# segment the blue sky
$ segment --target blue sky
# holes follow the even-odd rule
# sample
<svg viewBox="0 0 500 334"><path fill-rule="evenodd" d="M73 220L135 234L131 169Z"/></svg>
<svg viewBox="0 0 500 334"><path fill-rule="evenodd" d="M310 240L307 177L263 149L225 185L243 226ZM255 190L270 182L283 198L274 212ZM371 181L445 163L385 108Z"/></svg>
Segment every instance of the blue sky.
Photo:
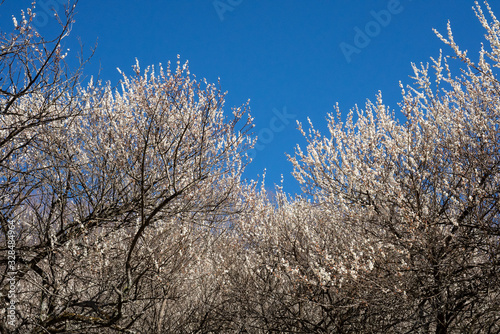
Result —
<svg viewBox="0 0 500 334"><path fill-rule="evenodd" d="M293 153L296 143L304 145L305 141L296 128L295 119L305 123L308 116L319 129L326 129L325 117L337 102L345 113L356 104L363 106L367 98L373 100L380 89L386 103L396 109L401 93L397 82L410 83L411 63L428 62L430 56L438 57L441 47L446 55L451 52L432 32L433 27L445 34L447 20L451 21L455 39L474 56L484 40L484 31L472 12L473 0L398 0L286 0L125 0L115 1L81 0L76 8L78 12L71 36L66 42L71 51L69 57L76 56L81 42L86 53L97 42L97 50L85 72L89 76L99 73L101 79L117 83L120 77L116 67L130 74L136 57L142 66L175 61L178 53L182 62L189 60L191 72L199 78L205 77L213 83L220 77L223 90L228 91L226 107L238 106L250 99L251 114L255 119L255 134L261 134L258 149L252 152L254 160L247 168L245 178L254 179L266 169L266 184L279 183L283 174L285 191L292 193L300 191L291 174L292 168L285 155ZM56 25L48 19L51 6L62 8L63 0L39 0L37 6L40 32L51 35ZM19 0L6 0L0 8L0 24L3 30L12 24L11 16L28 7L31 1ZM500 4L492 0L491 5L500 16Z"/></svg>

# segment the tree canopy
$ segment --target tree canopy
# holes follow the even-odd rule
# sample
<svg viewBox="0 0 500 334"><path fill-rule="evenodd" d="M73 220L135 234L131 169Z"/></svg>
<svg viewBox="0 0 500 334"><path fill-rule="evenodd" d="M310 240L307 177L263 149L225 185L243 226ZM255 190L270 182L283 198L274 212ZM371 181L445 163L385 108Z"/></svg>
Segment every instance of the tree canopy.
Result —
<svg viewBox="0 0 500 334"><path fill-rule="evenodd" d="M402 98L397 112L386 107L380 92L374 100L345 114L338 108L326 118L329 133L323 134L309 122L308 128L297 124L308 143L288 156L304 194L293 198L277 185L272 195L261 182L242 181L243 170L251 160L247 152L256 143L249 136L253 123L246 104L227 112L224 93L219 86L192 76L187 63L140 68L138 61L131 74L124 73L117 89L100 81L83 84L81 69L71 69L65 62L60 43L69 34L76 3L67 5L58 37L48 41L33 28L33 9L23 11L12 32L0 32L0 275L2 333L381 333L496 333L500 331L500 86L497 69L500 65L500 24L486 1L483 7L476 2L475 13L485 30L488 44L482 47L475 62L455 43L450 25L446 34L435 33L451 50L453 56L441 53L428 64L413 65L413 85L401 86Z"/></svg>

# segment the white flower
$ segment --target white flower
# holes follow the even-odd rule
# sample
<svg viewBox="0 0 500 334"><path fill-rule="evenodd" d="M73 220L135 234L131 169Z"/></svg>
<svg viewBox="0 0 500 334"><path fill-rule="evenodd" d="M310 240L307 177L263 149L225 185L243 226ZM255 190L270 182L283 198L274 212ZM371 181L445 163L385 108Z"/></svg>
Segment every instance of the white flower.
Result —
<svg viewBox="0 0 500 334"><path fill-rule="evenodd" d="M373 270L374 266L373 262L369 260L368 263L368 267L370 271Z"/></svg>

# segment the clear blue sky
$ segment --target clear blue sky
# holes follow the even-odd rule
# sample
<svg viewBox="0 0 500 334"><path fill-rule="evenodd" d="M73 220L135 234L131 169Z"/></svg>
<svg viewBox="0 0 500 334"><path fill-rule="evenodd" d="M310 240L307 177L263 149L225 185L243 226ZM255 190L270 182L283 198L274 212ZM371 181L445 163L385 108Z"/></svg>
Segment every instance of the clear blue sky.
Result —
<svg viewBox="0 0 500 334"><path fill-rule="evenodd" d="M305 142L296 128L295 119L305 123L308 116L318 128L325 129L325 117L337 101L345 113L356 104L363 105L367 98L374 99L376 93L381 89L385 102L395 109L400 98L399 80L409 83L408 75L412 74L410 63L428 62L430 56L438 57L440 48L449 55L450 50L436 38L431 28L436 28L445 35L447 19L451 21L456 40L474 55L484 40L484 33L472 10L473 0L364 0L281 0L125 0L115 1L81 0L77 8L78 12L71 36L66 42L71 49L70 57L77 53L79 39L87 52L97 42L97 50L85 72L89 75L100 73L101 78L115 83L120 79L116 67L129 73L137 57L143 67L152 64L175 62L178 53L182 61L189 60L191 72L214 83L220 77L223 90L229 91L225 107L238 106L250 99L251 112L255 119L255 134L261 134L259 149L254 152L255 159L244 174L247 179L255 178L267 168L266 184L279 183L283 173L285 190L292 193L300 191L291 174L292 168L284 153L293 153L295 145ZM31 1L19 0L6 0L0 8L0 24L4 30L12 24L11 16L28 7ZM59 5L63 0L39 0L37 9L40 31L49 34L54 32L54 23L46 23L50 6ZM500 3L490 0L492 7L500 16ZM360 34L367 34L368 40L362 38Z"/></svg>

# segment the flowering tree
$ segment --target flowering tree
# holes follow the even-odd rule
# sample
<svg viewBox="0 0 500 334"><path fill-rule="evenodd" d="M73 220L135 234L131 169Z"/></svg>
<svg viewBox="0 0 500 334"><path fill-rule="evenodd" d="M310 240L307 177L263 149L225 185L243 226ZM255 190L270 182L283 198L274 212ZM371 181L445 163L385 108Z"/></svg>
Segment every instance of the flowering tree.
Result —
<svg viewBox="0 0 500 334"><path fill-rule="evenodd" d="M71 116L69 108L54 108L61 96L70 93L78 81L78 75L68 76L66 72L61 51L61 41L68 34L73 16L73 6L66 10L66 19L61 22L61 32L54 40L47 40L38 34L31 24L34 16L31 8L21 12L21 17L19 21L13 16L14 31L12 33L0 32L0 71L1 75L0 100L0 120L1 124L0 135L0 165L2 176L0 186L3 194L14 193L13 197L25 197L26 193L20 194L15 181L10 181L19 176L12 173L10 163L25 153L25 149L36 137L35 129L41 125ZM2 206L2 226L9 217L9 207ZM38 100L37 108L26 108L25 99ZM5 194L0 200L5 201Z"/></svg>
<svg viewBox="0 0 500 334"><path fill-rule="evenodd" d="M312 126L307 135L309 145L304 153L299 146L291 160L295 168L295 176L322 207L336 212L343 223L358 226L374 245L381 244L394 248L393 258L382 262L372 261L379 273L373 280L374 296L400 301L398 311L402 318L389 310L394 306L386 304L387 316L379 328L442 333L454 330L463 331L472 329L496 332L500 325L498 298L499 230L500 99L498 94L500 86L495 68L499 66L500 48L498 43L500 23L489 9L493 22L489 22L477 2L474 10L486 31L490 49L482 48L476 64L456 45L449 24L447 38L438 35L465 65L462 76L453 78L445 56L432 61L437 77L432 81L427 66L413 66L415 85L403 91L402 113L406 119L402 124L383 103L380 94L375 103L367 102L365 110L350 111L344 123L337 107L337 116L328 115L329 136L324 136ZM373 306L382 307L378 301L372 300Z"/></svg>
<svg viewBox="0 0 500 334"><path fill-rule="evenodd" d="M487 32L488 47L482 48L475 63L456 44L449 26L447 37L437 34L464 64L461 77L452 77L447 57L432 59L435 78L431 78L428 66L413 66L415 85L402 88L401 116L397 118L378 94L376 102L367 102L365 109L327 116L329 135L324 136L310 124L309 132L298 126L309 142L305 151L298 147L290 160L307 196L291 198L279 187L273 192L240 181L252 142L246 135L252 123L245 104L228 115L223 111L225 94L219 87L191 75L187 63L142 69L136 64L131 75L124 73L118 89L92 80L83 87L77 72L71 75L64 66L61 41L69 32L75 6L68 5L58 38L47 42L32 28L32 9L14 21L14 33L0 35L0 246L1 332L66 333L197 333L233 332L358 333L388 332L427 333L495 333L500 331L499 229L500 89L496 68L500 66L500 24L488 6L490 21L476 2L475 12Z"/></svg>
<svg viewBox="0 0 500 334"><path fill-rule="evenodd" d="M2 250L7 256L9 238L15 239L15 301L3 293L5 306L15 302L15 325L9 328L24 332L96 331L100 333L104 330L123 332L141 330L149 333L182 328L182 305L194 304L195 297L189 295L187 280L202 279L193 268L200 265L201 258L231 217L240 210L239 179L245 164L244 150L251 144L246 138L251 119L242 120L247 107L234 109L231 118L223 113L224 93L214 85L195 79L179 61L175 70L151 67L142 72L136 64L133 76L123 75L120 91L96 82L81 89L78 76L67 77L62 66L61 41L69 32L74 7L69 5L59 38L46 42L31 25L33 14L30 8L20 22L14 19L15 33L2 35L1 54L2 77L0 159L2 196L1 200ZM177 314L168 313L170 300L179 300ZM9 277L3 274L1 282L4 293L10 288ZM2 270L8 271L8 258L2 255ZM5 320L7 306L0 311Z"/></svg>
<svg viewBox="0 0 500 334"><path fill-rule="evenodd" d="M56 16L60 25L60 33L52 39L47 39L38 34L32 24L34 16L34 6L22 12L20 18L13 17L13 32L0 32L0 222L1 226L0 239L2 251L0 266L7 270L7 264L11 263L9 272L15 273L20 260L15 253L15 236L19 231L18 226L14 223L29 197L33 195L37 186L32 174L37 166L31 164L32 147L36 144L42 126L74 116L75 109L72 108L75 90L80 78L80 68L72 73L64 62L65 55L62 51L62 41L69 33L74 15L74 5L69 2L62 17ZM12 306L15 301L9 297L8 289L12 286L7 280L6 270L0 279L2 302ZM0 324L0 330L5 331L3 320ZM65 104L60 103L63 99Z"/></svg>
<svg viewBox="0 0 500 334"><path fill-rule="evenodd" d="M31 318L33 311L27 312L26 325L39 327L49 331L77 329L89 331L110 328L121 331L137 327L162 332L160 320L166 317L165 305L154 311L160 300L179 298L184 280L179 275L190 271L190 266L197 264L205 246L217 229L224 228L225 221L239 210L239 180L244 164L242 153L248 143L245 133L249 121L243 124L241 131L235 130L246 109L240 108L234 110L232 119L227 119L222 110L224 94L213 85L191 79L187 66L179 63L175 71L149 68L142 74L137 64L134 77L123 76L121 91L113 91L110 87L91 84L79 93L78 116L42 126L35 155L30 163L40 167L33 174L38 181L36 191L19 212L19 223L24 239L18 241L26 267L23 273L20 293L30 296L19 308L38 309L41 314L38 320Z"/></svg>
<svg viewBox="0 0 500 334"><path fill-rule="evenodd" d="M297 332L303 333L330 332L361 332L367 328L362 313L366 304L366 295L370 293L366 288L363 274L372 270L376 256L375 251L356 227L345 224L330 210L325 210L301 198L291 199L278 187L272 196L263 186L259 191L254 187L245 191L246 202L253 209L239 216L236 235L241 250L238 257L227 262L232 265L226 269L230 294L242 315L231 317L239 324L238 328L244 328L250 332Z"/></svg>

